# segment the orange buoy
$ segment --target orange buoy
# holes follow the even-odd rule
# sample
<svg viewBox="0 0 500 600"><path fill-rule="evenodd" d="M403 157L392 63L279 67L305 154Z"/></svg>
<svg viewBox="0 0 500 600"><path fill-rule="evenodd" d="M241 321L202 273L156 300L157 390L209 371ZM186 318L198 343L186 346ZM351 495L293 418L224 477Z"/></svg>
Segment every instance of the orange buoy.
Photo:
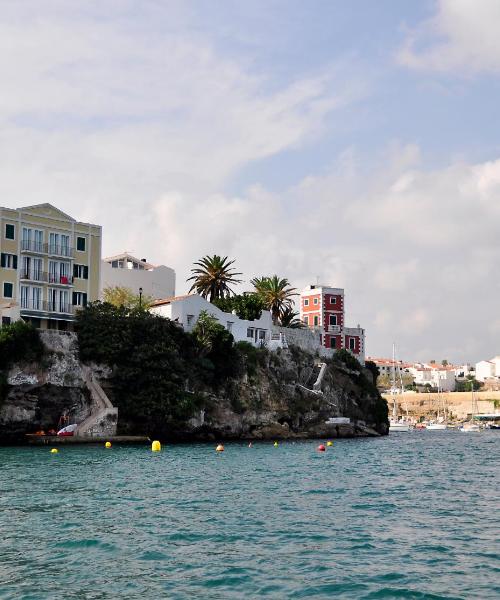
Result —
<svg viewBox="0 0 500 600"><path fill-rule="evenodd" d="M321 452L325 452L326 450L325 446L322 444L320 444L317 448L318 451Z"/></svg>

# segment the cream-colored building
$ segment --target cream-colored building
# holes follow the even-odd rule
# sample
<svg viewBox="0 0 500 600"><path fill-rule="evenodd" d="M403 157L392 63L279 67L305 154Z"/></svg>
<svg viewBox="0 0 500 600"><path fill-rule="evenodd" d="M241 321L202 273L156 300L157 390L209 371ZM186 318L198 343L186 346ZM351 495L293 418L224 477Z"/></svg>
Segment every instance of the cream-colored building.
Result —
<svg viewBox="0 0 500 600"><path fill-rule="evenodd" d="M149 296L157 300L175 295L175 271L171 268L164 265L155 265L146 261L146 259L138 259L126 252L115 256L104 258L101 265L101 293L106 288L119 286L130 289L134 294L138 294L140 289L145 296Z"/></svg>
<svg viewBox="0 0 500 600"><path fill-rule="evenodd" d="M100 284L101 246L101 226L78 222L49 203L14 209L0 207L0 247L1 255L0 278L0 305L2 325L22 318L40 328L71 329L78 308L98 299Z"/></svg>

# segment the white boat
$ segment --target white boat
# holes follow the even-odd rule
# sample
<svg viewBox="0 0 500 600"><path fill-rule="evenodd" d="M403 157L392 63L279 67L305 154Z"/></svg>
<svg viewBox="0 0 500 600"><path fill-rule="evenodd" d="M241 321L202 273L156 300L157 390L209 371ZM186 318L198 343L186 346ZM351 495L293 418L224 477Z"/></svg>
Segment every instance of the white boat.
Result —
<svg viewBox="0 0 500 600"><path fill-rule="evenodd" d="M481 430L480 426L478 424L470 422L465 422L459 429L459 431L467 433L473 432L480 432Z"/></svg>
<svg viewBox="0 0 500 600"><path fill-rule="evenodd" d="M428 424L426 428L428 430L446 430L447 428L447 424L445 423L432 422Z"/></svg>
<svg viewBox="0 0 500 600"><path fill-rule="evenodd" d="M410 423L406 421L396 421L392 419L390 420L389 431L391 432L395 432L399 431L401 432L405 432L409 431L410 427Z"/></svg>
<svg viewBox="0 0 500 600"><path fill-rule="evenodd" d="M471 381L471 393L472 397L471 404L471 417L470 421L463 423L459 430L459 431L467 433L476 433L481 432L481 428L478 424L474 422L474 415L478 413L477 405L477 401L475 397L474 390L474 385Z"/></svg>
<svg viewBox="0 0 500 600"><path fill-rule="evenodd" d="M393 410L392 417L389 423L389 432L406 432L410 430L411 423L403 419L399 420L398 417L398 410L397 401L396 397L399 391L396 386L396 376L395 367L396 363L395 356L395 346L393 343L392 379L391 392L393 400ZM402 382L401 380L401 392L403 391Z"/></svg>

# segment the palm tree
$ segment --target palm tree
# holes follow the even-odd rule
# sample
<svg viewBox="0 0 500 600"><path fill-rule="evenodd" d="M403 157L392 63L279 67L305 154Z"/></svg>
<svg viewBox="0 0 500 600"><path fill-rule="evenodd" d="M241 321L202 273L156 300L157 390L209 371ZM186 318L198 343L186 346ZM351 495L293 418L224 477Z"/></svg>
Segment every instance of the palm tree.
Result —
<svg viewBox="0 0 500 600"><path fill-rule="evenodd" d="M254 278L251 282L254 286L257 294L261 297L267 309L271 311L273 321L276 325L284 311L293 305L293 296L297 295L296 289L291 287L287 278L280 279L277 275L270 277L262 277Z"/></svg>
<svg viewBox="0 0 500 600"><path fill-rule="evenodd" d="M234 277L242 274L234 272L231 266L235 261L229 260L227 256L223 258L217 255L210 256L208 255L193 264L196 266L190 270L194 274L186 281L194 281L188 293L195 291L203 297L209 298L210 303L217 299L228 297L234 293L228 285L242 282Z"/></svg>
<svg viewBox="0 0 500 600"><path fill-rule="evenodd" d="M305 324L298 318L299 313L294 310L292 306L287 306L282 312L280 316L279 323L282 327L293 328L293 329L304 328Z"/></svg>

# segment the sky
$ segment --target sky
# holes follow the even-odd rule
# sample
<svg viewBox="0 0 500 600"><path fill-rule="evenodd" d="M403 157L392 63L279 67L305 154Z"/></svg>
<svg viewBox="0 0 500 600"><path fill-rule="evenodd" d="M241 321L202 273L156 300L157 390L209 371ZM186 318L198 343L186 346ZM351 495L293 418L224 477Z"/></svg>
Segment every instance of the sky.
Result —
<svg viewBox="0 0 500 600"><path fill-rule="evenodd" d="M228 255L243 274L242 292L254 276L278 274L299 289L313 282L345 288L347 325L365 327L367 354L389 357L395 341L399 357L409 360L477 361L500 353L500 8L499 0L272 0L245 2L222 0L85 0L0 0L0 204L14 208L48 201L79 220L103 225L103 255L125 251L177 270L177 293L185 293L192 263L206 254Z"/></svg>

